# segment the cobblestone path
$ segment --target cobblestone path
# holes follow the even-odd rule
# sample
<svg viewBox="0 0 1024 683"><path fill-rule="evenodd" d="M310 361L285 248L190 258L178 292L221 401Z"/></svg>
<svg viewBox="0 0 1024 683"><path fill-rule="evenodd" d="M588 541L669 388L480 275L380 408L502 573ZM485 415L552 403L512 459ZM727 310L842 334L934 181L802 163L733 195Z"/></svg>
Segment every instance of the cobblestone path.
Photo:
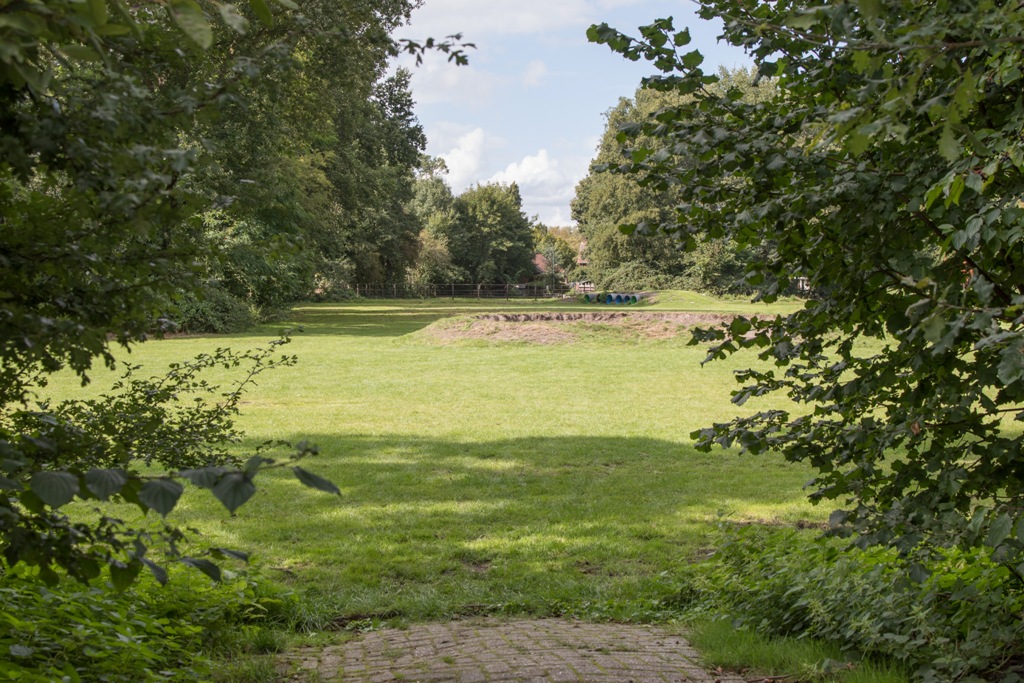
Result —
<svg viewBox="0 0 1024 683"><path fill-rule="evenodd" d="M582 623L556 619L503 621L483 619L375 631L341 645L293 653L283 664L291 681L307 680L352 683L513 683L681 683L742 683L743 679L733 675L707 672L699 663L697 654L677 632L655 626Z"/></svg>

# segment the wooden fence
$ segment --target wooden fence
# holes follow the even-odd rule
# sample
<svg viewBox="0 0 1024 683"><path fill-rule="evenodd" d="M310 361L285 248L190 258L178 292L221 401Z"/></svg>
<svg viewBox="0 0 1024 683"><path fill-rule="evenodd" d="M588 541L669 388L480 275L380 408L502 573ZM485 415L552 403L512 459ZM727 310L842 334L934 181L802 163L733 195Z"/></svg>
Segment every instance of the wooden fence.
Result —
<svg viewBox="0 0 1024 683"><path fill-rule="evenodd" d="M561 284L551 286L531 284L448 284L414 285L393 283L389 284L355 284L351 289L356 296L371 299L445 298L506 299L536 299L561 297L573 290L570 286Z"/></svg>

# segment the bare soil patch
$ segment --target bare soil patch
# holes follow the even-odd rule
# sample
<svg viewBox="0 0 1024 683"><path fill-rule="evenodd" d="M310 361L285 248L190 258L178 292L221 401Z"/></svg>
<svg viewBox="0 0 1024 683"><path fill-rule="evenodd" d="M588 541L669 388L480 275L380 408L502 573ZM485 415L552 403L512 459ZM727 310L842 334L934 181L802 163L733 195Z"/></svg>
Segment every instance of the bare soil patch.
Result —
<svg viewBox="0 0 1024 683"><path fill-rule="evenodd" d="M608 337L626 340L649 340L670 339L678 336L690 328L701 325L710 326L731 321L734 316L726 314L673 312L616 312L588 313L497 313L445 319L437 322L421 331L419 335L438 344L474 340L497 342L517 342L537 344L565 344L595 337Z"/></svg>

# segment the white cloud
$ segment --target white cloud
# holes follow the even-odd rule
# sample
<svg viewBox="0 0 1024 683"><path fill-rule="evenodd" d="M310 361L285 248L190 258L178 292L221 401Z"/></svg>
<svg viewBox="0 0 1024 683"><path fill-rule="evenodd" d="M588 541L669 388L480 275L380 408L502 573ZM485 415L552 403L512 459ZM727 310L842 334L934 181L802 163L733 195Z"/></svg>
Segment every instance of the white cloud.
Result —
<svg viewBox="0 0 1024 683"><path fill-rule="evenodd" d="M416 102L424 105L439 103L479 106L486 105L491 93L500 82L494 75L476 69L472 65L457 67L449 63L437 60L429 60L412 71L411 88Z"/></svg>
<svg viewBox="0 0 1024 683"><path fill-rule="evenodd" d="M503 170L493 175L488 182L517 183L523 197L524 209L528 215L537 214L541 221L550 225L565 225L569 223L568 207L575 193L575 186L586 172L588 159L559 159L552 157L548 150L542 149L535 154L526 156L520 161L511 163Z"/></svg>
<svg viewBox="0 0 1024 683"><path fill-rule="evenodd" d="M541 149L536 155L528 156L518 162L511 163L502 171L494 175L491 180L497 182L516 182L523 186L547 184L561 179L562 175L558 169L558 160L552 159L547 149Z"/></svg>
<svg viewBox="0 0 1024 683"><path fill-rule="evenodd" d="M596 15L597 3L585 0L561 0L554 2L547 0L488 0L484 3L479 0L430 0L413 12L410 26L402 29L402 36L439 37L461 32L466 40L472 42L484 36L496 34L502 35L546 32L572 26L577 26Z"/></svg>
<svg viewBox="0 0 1024 683"><path fill-rule="evenodd" d="M526 88L540 86L548 72L546 64L541 60L532 60L526 67L523 73L522 78L523 83Z"/></svg>
<svg viewBox="0 0 1024 683"><path fill-rule="evenodd" d="M466 41L473 42L490 35L537 34L584 26L602 21L609 11L645 3L645 0L428 0L422 6L412 12L410 25L401 29L400 37L425 38L429 36L439 38L460 32Z"/></svg>
<svg viewBox="0 0 1024 683"><path fill-rule="evenodd" d="M489 134L481 127L465 130L453 137L453 133L459 130L459 126L449 125L437 138L431 139L431 149L447 149L437 155L444 159L449 170L448 181L454 192L458 194L468 187L480 181L487 171L490 152L503 146L504 142L501 138Z"/></svg>

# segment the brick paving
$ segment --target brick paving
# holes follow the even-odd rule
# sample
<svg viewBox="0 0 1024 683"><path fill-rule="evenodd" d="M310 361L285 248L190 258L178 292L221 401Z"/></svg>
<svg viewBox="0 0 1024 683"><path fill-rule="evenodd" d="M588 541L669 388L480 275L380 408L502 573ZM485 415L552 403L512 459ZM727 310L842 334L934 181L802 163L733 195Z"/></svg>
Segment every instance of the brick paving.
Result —
<svg viewBox="0 0 1024 683"><path fill-rule="evenodd" d="M293 653L283 663L288 680L357 683L714 683L743 683L742 677L706 671L685 639L670 629L644 625L592 624L555 619L499 621L492 618L373 631L343 644Z"/></svg>

